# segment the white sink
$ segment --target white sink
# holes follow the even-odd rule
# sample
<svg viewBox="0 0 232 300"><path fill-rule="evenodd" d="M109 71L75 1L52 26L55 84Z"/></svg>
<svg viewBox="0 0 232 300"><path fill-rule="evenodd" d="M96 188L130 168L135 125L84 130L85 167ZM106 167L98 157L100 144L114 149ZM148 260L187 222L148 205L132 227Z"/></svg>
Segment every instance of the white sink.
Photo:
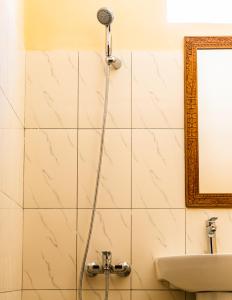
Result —
<svg viewBox="0 0 232 300"><path fill-rule="evenodd" d="M209 254L201 255L186 255L182 256L160 257L155 262L158 279L168 281L173 286L177 288L191 292L224 292L232 291L232 254L217 254L213 255ZM211 299L204 296L211 293L200 294L203 294L196 299ZM227 298L232 300L232 293L230 293L231 298Z"/></svg>

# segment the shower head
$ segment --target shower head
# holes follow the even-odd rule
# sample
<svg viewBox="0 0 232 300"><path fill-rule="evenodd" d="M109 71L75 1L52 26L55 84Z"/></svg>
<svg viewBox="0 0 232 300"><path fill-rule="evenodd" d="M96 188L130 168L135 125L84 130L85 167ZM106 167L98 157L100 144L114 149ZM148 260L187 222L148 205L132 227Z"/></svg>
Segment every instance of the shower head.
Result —
<svg viewBox="0 0 232 300"><path fill-rule="evenodd" d="M115 69L119 69L121 67L121 63L120 59L116 58L117 57L112 56L112 43L111 26L110 26L113 21L114 17L112 11L109 9L105 7L103 7L99 9L97 13L97 18L100 23L104 25L105 25L106 37L106 47L105 45L106 61L107 65L112 65Z"/></svg>
<svg viewBox="0 0 232 300"><path fill-rule="evenodd" d="M113 21L114 17L112 12L107 8L103 7L98 10L97 15L98 21L102 24L106 26L109 26Z"/></svg>

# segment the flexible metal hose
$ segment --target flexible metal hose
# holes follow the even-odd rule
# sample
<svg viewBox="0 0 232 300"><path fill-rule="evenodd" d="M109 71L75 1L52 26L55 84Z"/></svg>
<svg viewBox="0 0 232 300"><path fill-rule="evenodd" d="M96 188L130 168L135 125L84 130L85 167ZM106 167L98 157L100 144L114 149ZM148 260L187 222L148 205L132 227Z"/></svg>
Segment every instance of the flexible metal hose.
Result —
<svg viewBox="0 0 232 300"><path fill-rule="evenodd" d="M85 267L91 239L95 217L97 204L99 187L101 170L102 164L103 153L104 147L105 131L107 115L108 106L109 90L110 68L110 65L106 65L106 73L105 94L105 99L103 116L102 125L102 131L100 145L99 159L98 164L96 182L95 187L94 198L90 223L89 228L88 235L86 243L82 262L79 279L79 289L78 293L79 297L79 300L82 300L83 276L84 278ZM105 300L108 300L108 292L107 290L105 296ZM108 274L105 281L107 285L108 280L109 274Z"/></svg>

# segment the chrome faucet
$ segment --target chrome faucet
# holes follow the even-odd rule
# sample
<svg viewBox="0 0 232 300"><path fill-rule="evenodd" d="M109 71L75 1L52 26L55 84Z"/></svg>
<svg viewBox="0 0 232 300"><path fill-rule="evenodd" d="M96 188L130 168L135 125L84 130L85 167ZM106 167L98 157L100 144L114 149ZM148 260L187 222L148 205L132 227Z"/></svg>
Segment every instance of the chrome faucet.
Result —
<svg viewBox="0 0 232 300"><path fill-rule="evenodd" d="M86 272L89 277L94 277L99 274L104 274L107 272L118 275L118 276L123 277L127 276L131 273L131 269L130 265L126 262L121 263L114 265L111 263L112 259L112 253L109 251L103 251L102 254L102 264L100 265L94 262L86 264Z"/></svg>
<svg viewBox="0 0 232 300"><path fill-rule="evenodd" d="M211 218L207 220L206 225L207 230L208 242L209 253L211 254L215 254L217 252L216 241L216 230L217 228L216 223L217 217L211 217Z"/></svg>
<svg viewBox="0 0 232 300"><path fill-rule="evenodd" d="M103 251L102 254L102 267L103 271L110 271L111 268L112 254L110 251Z"/></svg>

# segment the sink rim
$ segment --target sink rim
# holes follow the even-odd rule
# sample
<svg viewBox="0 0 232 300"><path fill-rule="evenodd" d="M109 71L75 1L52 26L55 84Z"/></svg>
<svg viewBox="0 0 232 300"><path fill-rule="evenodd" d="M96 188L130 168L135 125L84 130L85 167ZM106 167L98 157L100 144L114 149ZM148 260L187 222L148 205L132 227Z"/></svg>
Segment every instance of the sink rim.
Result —
<svg viewBox="0 0 232 300"><path fill-rule="evenodd" d="M232 258L232 252L230 253L218 253L212 254L208 253L196 254L184 254L176 255L164 256L160 256L155 258L155 261L162 259L176 258L191 257L219 257L224 256L222 257L231 256Z"/></svg>
<svg viewBox="0 0 232 300"><path fill-rule="evenodd" d="M223 265L228 265L228 273L232 274L232 253L218 253L214 254L205 253L201 254L187 254L164 256L157 257L154 261L157 274L157 279L169 282L171 287L176 288L187 291L194 292L211 292L232 291L232 282L227 279L223 283L218 279L212 279L212 274L215 270L220 273L224 272ZM213 283L209 283L209 278L211 278ZM199 272L201 275L199 278Z"/></svg>

